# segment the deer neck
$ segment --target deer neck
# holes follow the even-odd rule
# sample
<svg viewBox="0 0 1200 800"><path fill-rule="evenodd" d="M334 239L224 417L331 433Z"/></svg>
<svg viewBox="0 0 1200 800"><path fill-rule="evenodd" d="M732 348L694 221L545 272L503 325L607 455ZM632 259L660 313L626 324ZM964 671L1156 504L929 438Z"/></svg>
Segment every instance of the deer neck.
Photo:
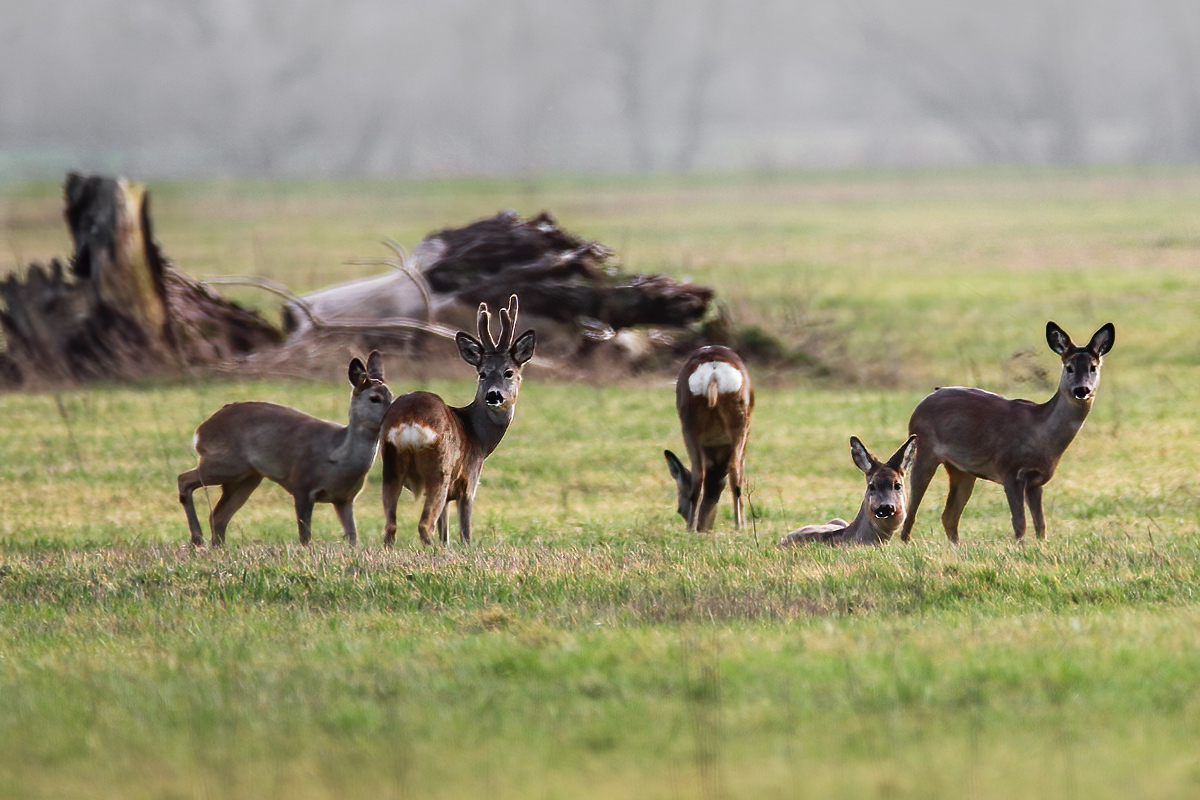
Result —
<svg viewBox="0 0 1200 800"><path fill-rule="evenodd" d="M482 453L485 458L492 453L501 441L513 417L513 407L501 411L488 406L481 398L477 397L470 405L452 410L458 415L474 444Z"/></svg>
<svg viewBox="0 0 1200 800"><path fill-rule="evenodd" d="M1086 420L1091 408L1092 400L1080 401L1072 398L1065 388L1061 388L1051 399L1039 407L1041 425L1047 440L1061 453L1069 446Z"/></svg>
<svg viewBox="0 0 1200 800"><path fill-rule="evenodd" d="M846 528L843 534L845 541L861 544L879 544L887 541L890 537L890 533L877 527L869 511L867 499L865 497L857 515Z"/></svg>
<svg viewBox="0 0 1200 800"><path fill-rule="evenodd" d="M329 461L337 463L373 463L378 447L379 425L372 426L369 422L356 418L352 408L349 424L340 428L335 435L335 445L330 452Z"/></svg>

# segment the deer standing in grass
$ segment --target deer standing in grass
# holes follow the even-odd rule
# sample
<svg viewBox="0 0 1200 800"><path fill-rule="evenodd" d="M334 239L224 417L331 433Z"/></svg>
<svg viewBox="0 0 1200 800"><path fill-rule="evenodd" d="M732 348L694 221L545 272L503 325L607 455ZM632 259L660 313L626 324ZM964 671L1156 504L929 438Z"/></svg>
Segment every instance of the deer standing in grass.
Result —
<svg viewBox="0 0 1200 800"><path fill-rule="evenodd" d="M909 431L919 436L921 444L910 478L911 492L910 512L900 536L908 542L918 507L938 465L944 465L949 478L949 492L941 519L949 541L958 542L958 522L979 477L1004 486L1016 540L1022 539L1026 530L1025 507L1027 503L1038 540L1046 537L1042 501L1043 486L1053 477L1059 460L1080 429L1090 410L1099 381L1102 358L1114 345L1115 329L1111 322L1100 328L1085 347L1076 346L1062 329L1052 321L1046 325L1048 347L1061 357L1062 369L1058 390L1050 400L1040 405L1026 400L1013 400L975 388L947 387L935 390L918 404L910 418Z"/></svg>
<svg viewBox="0 0 1200 800"><path fill-rule="evenodd" d="M477 315L479 340L460 330L455 339L461 357L478 371L478 387L474 400L465 407L450 407L434 393L414 392L397 397L386 413L380 435L383 454L382 496L385 515L384 545L393 546L395 538L397 501L402 488L409 488L417 498L424 494L424 503L417 529L423 544L430 545L435 524L443 544L448 542L447 502L456 500L461 540L470 542L472 506L484 460L497 448L514 416L523 366L532 358L536 341L533 329L514 339L518 307L516 294L511 296L508 307L500 310L501 332L498 342L491 337L490 316L486 304L480 304Z"/></svg>
<svg viewBox="0 0 1200 800"><path fill-rule="evenodd" d="M748 440L754 397L749 374L743 361L733 350L722 346L706 346L695 351L683 365L676 382L676 404L691 468L685 467L677 456L669 450L664 451L670 473L676 482L678 493L678 512L686 521L688 531L710 531L714 523L717 503L728 481L731 486L735 527L740 528L744 522L742 503L745 449Z"/></svg>
<svg viewBox="0 0 1200 800"><path fill-rule="evenodd" d="M315 502L333 503L348 543L355 544L357 539L353 504L376 457L380 424L393 396L384 381L380 353L372 351L365 365L356 357L349 363L348 378L353 387L348 426L322 420L292 408L264 402L242 402L225 405L199 426L193 440L200 459L197 467L178 475L179 500L185 508L193 546L203 546L203 532L193 503L193 492L202 486L221 485L222 494L210 514L213 547L223 545L228 522L266 477L280 485L293 496L301 544L307 545L311 537L311 518Z"/></svg>
<svg viewBox="0 0 1200 800"><path fill-rule="evenodd" d="M780 546L804 543L853 544L885 544L907 519L907 508L905 478L913 463L917 452L917 437L911 434L908 440L884 463L875 458L856 436L850 438L850 448L853 462L866 476L867 487L859 512L851 523L837 517L828 523L805 526L785 535L779 542Z"/></svg>

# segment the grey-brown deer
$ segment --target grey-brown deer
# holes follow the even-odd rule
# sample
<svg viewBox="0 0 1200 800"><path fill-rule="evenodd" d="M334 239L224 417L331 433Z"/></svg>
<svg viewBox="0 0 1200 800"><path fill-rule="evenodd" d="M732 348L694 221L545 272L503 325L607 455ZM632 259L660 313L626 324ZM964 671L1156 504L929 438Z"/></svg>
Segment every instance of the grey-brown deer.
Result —
<svg viewBox="0 0 1200 800"><path fill-rule="evenodd" d="M461 357L478 371L478 387L474 400L466 407L451 407L434 393L414 392L397 397L388 410L380 432L383 466L382 496L385 515L384 545L392 546L395 542L397 501L403 487L418 497L424 495L424 503L418 524L418 533L423 544L430 545L435 524L442 544L448 543L447 502L456 500L461 540L470 542L472 506L484 460L495 450L513 419L524 365L532 358L537 338L531 329L514 339L518 308L517 295L511 295L507 309L500 309L501 331L499 340L491 339L490 316L486 304L480 304L477 314L479 340L460 330L455 339Z"/></svg>
<svg viewBox="0 0 1200 800"><path fill-rule="evenodd" d="M1111 322L1101 327L1084 347L1075 346L1066 332L1052 321L1047 323L1046 336L1050 349L1061 357L1062 369L1057 393L1042 405L1025 400L1013 400L976 388L950 387L936 389L916 406L909 421L909 432L919 435L921 444L910 478L911 496L909 515L900 535L907 542L921 501L938 465L944 465L949 478L949 493L941 518L946 535L952 543L959 540L958 522L979 477L1003 485L1016 540L1022 539L1026 530L1025 504L1029 508L1038 540L1045 538L1045 522L1042 505L1043 486L1054 476L1059 460L1080 429L1091 408L1099 380L1102 358L1114 345L1115 329Z"/></svg>
<svg viewBox="0 0 1200 800"><path fill-rule="evenodd" d="M280 485L293 495L300 543L307 546L311 537L311 519L315 502L333 503L348 544L357 543L353 504L377 455L379 426L393 396L384 380L380 354L372 350L365 365L357 357L349 363L348 376L352 389L348 426L323 420L291 408L266 402L242 402L225 405L199 426L193 439L200 459L197 467L178 475L179 498L185 509L193 546L203 546L203 532L194 506L193 493L202 486L220 485L223 492L209 515L213 547L223 545L229 521L266 477Z"/></svg>
<svg viewBox="0 0 1200 800"><path fill-rule="evenodd" d="M850 448L853 462L866 475L866 490L857 516L850 522L836 518L827 523L804 526L784 536L779 542L781 546L810 543L880 545L885 543L900 529L907 517L906 476L912 465L918 449L917 436L910 435L904 444L885 462L879 461L862 443L857 437L850 437Z"/></svg>
<svg viewBox="0 0 1200 800"><path fill-rule="evenodd" d="M687 468L673 452L664 450L669 470L677 485L678 512L685 520L689 531L710 531L714 523L718 501L727 483L731 486L735 527L741 528L744 520L743 509L744 463L754 399L750 376L743 361L732 349L721 346L705 346L693 352L681 369L676 384L676 406L691 467Z"/></svg>

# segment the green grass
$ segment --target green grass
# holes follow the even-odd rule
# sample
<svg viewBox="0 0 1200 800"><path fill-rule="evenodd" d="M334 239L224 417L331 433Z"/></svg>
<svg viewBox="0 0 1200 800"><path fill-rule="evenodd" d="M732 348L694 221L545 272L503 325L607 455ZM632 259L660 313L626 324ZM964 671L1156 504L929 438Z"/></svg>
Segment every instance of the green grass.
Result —
<svg viewBox="0 0 1200 800"><path fill-rule="evenodd" d="M197 274L260 272L305 289L354 273L341 259L374 253L383 235L405 240L506 207L553 210L569 228L614 244L632 269L690 275L715 285L740 317L817 348L849 381L760 373L749 464L754 525L734 532L726 502L713 536L685 535L660 451L681 448L669 377L563 384L530 369L513 429L486 465L475 512L475 545L424 550L416 543L416 504L402 500L398 548L382 550L378 467L357 506L361 547L343 548L331 508L317 507L313 548L298 548L289 497L265 485L233 520L226 552L190 551L173 480L193 463L192 430L224 402L253 398L285 403L331 419L345 418L348 385L271 381L192 381L0 396L0 797L682 797L1193 797L1200 789L1200 544L1200 462L1197 431L1200 172L994 173L793 176L785 179L454 181L415 183L182 184L153 187L158 239L182 268ZM863 486L847 450L850 434L889 454L903 440L909 410L933 383L971 383L1040 400L1050 395L1038 371L1057 371L1041 332L1051 317L1081 340L1109 319L1118 329L1093 413L1046 491L1049 539L1014 544L1001 489L981 483L962 520L963 545L950 547L936 522L945 479L936 478L909 546L778 551L772 543L791 527L855 512ZM66 251L54 186L22 186L0 193L0 213L13 250L29 260ZM465 403L470 380L417 381L398 371L389 376L396 391L426 388Z"/></svg>

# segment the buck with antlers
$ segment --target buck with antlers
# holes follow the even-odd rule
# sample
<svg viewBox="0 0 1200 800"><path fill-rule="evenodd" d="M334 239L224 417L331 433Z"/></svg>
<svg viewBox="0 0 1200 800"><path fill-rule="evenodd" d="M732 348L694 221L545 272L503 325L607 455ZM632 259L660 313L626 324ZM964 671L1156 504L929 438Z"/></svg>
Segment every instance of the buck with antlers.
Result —
<svg viewBox="0 0 1200 800"><path fill-rule="evenodd" d="M533 357L536 336L532 329L513 340L518 308L516 295L511 296L508 307L500 310L501 330L499 342L491 339L490 316L486 304L480 304L477 315L479 340L460 330L455 339L461 357L478 371L478 388L473 402L462 408L448 406L439 396L424 391L397 396L385 415L380 435L383 454L383 479L382 494L385 516L384 544L391 547L395 541L397 499L405 486L418 497L424 494L424 503L417 529L423 544L431 544L435 524L442 542L448 543L447 502L455 499L462 542L470 541L472 506L484 460L498 446L514 416L523 366Z"/></svg>
<svg viewBox="0 0 1200 800"><path fill-rule="evenodd" d="M742 501L745 448L748 440L754 397L749 374L743 361L733 350L722 346L706 346L695 351L681 368L676 384L676 404L681 423L683 437L691 465L690 470L669 450L664 451L670 473L677 483L678 512L687 522L688 531L708 531L713 527L717 504L727 482L731 484L735 527L743 525Z"/></svg>
<svg viewBox="0 0 1200 800"><path fill-rule="evenodd" d="M850 438L851 455L856 466L865 474L867 487L859 512L851 523L836 517L828 523L805 526L785 535L779 542L780 546L804 543L853 544L884 544L902 526L907 517L907 509L905 479L917 453L917 436L912 436L884 463L875 458L856 436Z"/></svg>
<svg viewBox="0 0 1200 800"><path fill-rule="evenodd" d="M1100 328L1085 347L1076 346L1058 324L1047 322L1046 335L1050 349L1061 357L1062 368L1058 390L1050 400L1040 405L1026 400L1012 400L976 388L948 387L937 389L918 404L909 421L909 431L919 436L921 444L911 475L911 509L900 536L907 542L921 500L938 466L944 465L949 478L949 492L941 519L949 541L958 542L958 522L979 477L1004 486L1016 539L1021 540L1026 530L1025 505L1029 507L1038 539L1045 537L1045 523L1042 506L1043 486L1053 477L1059 460L1083 424L1091 408L1099 380L1102 358L1114 345L1115 329L1111 322Z"/></svg>
<svg viewBox="0 0 1200 800"><path fill-rule="evenodd" d="M372 351L365 366L357 357L350 362L348 376L353 387L348 426L322 420L292 408L264 402L242 402L225 405L199 426L193 440L200 459L197 467L178 475L179 498L185 509L193 546L203 546L203 532L193 503L193 491L203 486L220 485L223 493L209 515L213 547L223 545L228 522L266 477L282 486L293 496L301 544L307 545L311 537L311 518L315 502L333 503L348 543L357 543L353 504L376 457L380 424L393 396L384 380L380 354Z"/></svg>

